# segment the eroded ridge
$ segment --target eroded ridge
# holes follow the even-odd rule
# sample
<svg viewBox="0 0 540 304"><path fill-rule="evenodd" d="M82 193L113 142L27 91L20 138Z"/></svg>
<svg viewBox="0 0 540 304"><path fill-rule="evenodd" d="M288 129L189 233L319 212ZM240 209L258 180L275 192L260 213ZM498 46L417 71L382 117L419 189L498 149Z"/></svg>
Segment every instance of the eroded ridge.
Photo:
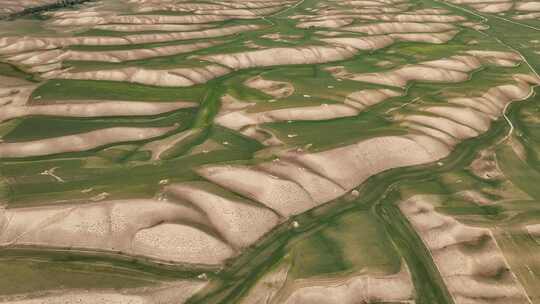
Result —
<svg viewBox="0 0 540 304"><path fill-rule="evenodd" d="M267 208L239 198L228 198L220 195L220 190L211 185L201 184L172 184L165 187L159 197L153 200L121 200L90 203L79 206L66 205L35 208L9 209L2 211L2 222L3 230L1 240L2 246L43 246L61 248L75 248L111 251L138 256L144 256L170 262L215 265L237 254L238 250L251 244L279 222L279 217Z"/></svg>
<svg viewBox="0 0 540 304"><path fill-rule="evenodd" d="M266 48L237 53L196 56L201 61L197 66L162 69L151 69L129 64L138 60L187 54L217 46L228 41L212 39L265 28L255 24L226 26L217 28L211 26L212 18L200 23L211 27L198 30L187 28L180 32L127 34L123 36L90 36L3 38L3 47L0 52L6 55L6 60L27 71L40 74L43 78L118 81L168 87L182 87L203 84L215 78L245 69L286 65L318 64L349 59L364 51L374 51L398 41L415 41L427 43L443 43L451 39L460 30L447 23L463 18L455 15L441 15L441 26L447 30L430 33L415 33L415 27L434 18L445 11L424 11L420 15L423 19L405 29L397 29L394 23L373 25L378 28L382 26L385 30L363 31L368 35L359 37L351 36L347 32L362 32L362 29L346 29L345 36L318 39L329 45L302 45L295 47ZM279 140L257 125L268 122L331 119L355 116L366 107L382 101L387 98L399 96L402 92L386 89L362 90L351 95L341 104L322 103L316 106L293 109L279 109L263 112L250 110L249 105L232 105L232 112L226 104L215 121L220 124L271 145L280 144ZM7 106L4 119L34 115L50 115L79 117L128 116L143 114L152 115L171 111L189 105L180 103L175 106L162 104L154 106L139 104L138 110L129 110L119 101L82 104L79 100L78 105L36 105L17 107ZM148 24L160 26L177 22L193 22L185 16L155 15L119 15L112 11L91 7L74 11L51 13L52 19L46 22L55 27L66 27L76 25L100 26L121 23L125 26ZM4 144L3 157L16 157L14 150L28 151L18 156L36 156L88 150L110 145L117 129L93 131L87 134L72 135L59 139L46 139L38 141ZM161 132L144 129L131 129L122 137L118 137L117 143L147 140L166 135L168 130ZM282 92L269 92L272 88L269 81L260 78L245 84L281 99L289 96L294 88L290 85ZM127 67L118 68L114 65L103 69L87 68L64 68L64 62L87 62L126 63ZM150 147L153 159L159 159L162 152L194 132L177 134L165 140L160 149L156 143ZM236 18L235 14L218 15L213 8L210 13L198 6L194 8L187 4L187 11L196 12L193 18L223 15L232 20ZM384 21L390 17L400 21L415 14L398 14L408 8L404 4L401 11L372 15ZM194 38L211 38L206 41L151 47L146 45ZM69 49L73 46L114 47L109 50L87 50ZM384 7L388 3L378 2L355 5L359 8ZM148 10L141 8L154 2L136 2L134 11L139 12ZM124 45L135 45L127 49L113 49ZM90 144L86 144L97 136L101 139ZM68 143L64 149L58 141ZM246 3L246 10L255 9ZM188 66L194 61L187 57ZM271 12L261 11L263 15Z"/></svg>
<svg viewBox="0 0 540 304"><path fill-rule="evenodd" d="M118 15L113 12L90 9L82 9L80 13L64 12L51 14L53 20L49 22L53 28L83 25L97 30L124 31L129 28L140 31L164 30L171 32L148 33L129 33L125 35L68 37L4 37L0 43L0 54L7 55L7 60L33 73L39 73L45 78L122 81L159 86L192 86L243 69L284 65L315 64L349 59L363 51L373 51L400 41L414 41L430 43L446 43L460 31L448 22L463 20L461 16L428 14L413 19L417 23L405 23L397 29L395 21L369 25L378 29L372 30L355 27L343 27L343 36L330 38L321 37L319 41L326 42L328 46L307 44L297 47L262 47L257 50L235 53L197 56L204 63L191 67L161 69L145 68L137 65L119 68L112 67L101 70L64 68L62 63L72 61L91 61L117 63L190 53L212 47L227 42L212 40L194 43L178 43L185 40L220 38L266 28L259 24L238 25L214 27L211 22L246 18L251 19L271 14L283 9L283 4L291 5L287 1L265 4L270 6L260 9L261 3L237 5L246 8L224 9L223 3L209 4L160 4L136 1L135 12L164 9L194 12L193 16L147 15ZM68 49L72 46L116 46L121 47L127 45L136 45L128 50L87 51ZM390 20L405 21L416 15L383 14L370 16L378 20L385 21ZM351 37L347 32L355 32L369 34L364 37ZM371 8L372 4L359 3L358 8ZM174 45L160 46L151 45L174 41ZM362 15L353 16L351 20L362 20ZM429 21L444 22L434 27ZM383 1L374 7L388 5ZM191 23L193 27L186 27L182 23ZM303 20L300 15L292 18ZM303 22L298 27L304 28Z"/></svg>
<svg viewBox="0 0 540 304"><path fill-rule="evenodd" d="M46 13L48 19L36 21L40 31L23 36L10 34L0 37L0 75L0 103L0 157L3 161L0 179L0 224L1 248L45 249L72 254L83 252L131 259L162 267L185 267L189 280L138 289L134 288L57 291L9 297L16 303L91 303L93 298L103 303L177 303L204 292L234 285L217 283L223 278L241 280L225 271L246 252L257 255L257 244L288 233L293 237L317 233L315 219L312 232L303 233L304 218L318 216L328 202L350 203L358 199L360 188L369 178L392 169L436 163L440 167L461 142L487 134L495 121L508 120L507 111L510 103L530 98L540 81L520 54L479 31L485 27L456 11L404 0L298 2L294 1L187 1L123 0L116 3L100 3ZM530 300L508 265L490 228L478 228L438 212L427 198L415 197L399 205L428 248L447 288L456 303L526 303ZM370 302L413 303L422 296L415 272L402 260L400 269L377 271L368 267L313 275L299 279L288 272L305 256L298 255L264 275L260 271L249 278L262 278L251 288L244 288L236 298L242 303L341 303ZM492 196L468 189L458 195L479 204L490 205ZM534 236L538 229L532 222L526 229ZM37 194L25 192L38 183ZM50 132L37 128L51 124Z"/></svg>
<svg viewBox="0 0 540 304"><path fill-rule="evenodd" d="M46 295L35 295L23 297L15 296L6 301L2 301L2 303L22 304L41 304L74 303L86 304L97 303L120 304L148 304L169 303L173 302L178 303L182 303L205 286L205 282L184 281L180 281L175 283L153 288L138 288L116 291L105 290L101 291L74 291L66 293L65 291L61 290L50 292Z"/></svg>
<svg viewBox="0 0 540 304"><path fill-rule="evenodd" d="M438 200L427 196L414 196L400 203L401 210L419 234L430 253L452 297L456 303L531 303L527 295L506 261L492 233L489 229L468 226L457 221L451 217L443 215L434 210Z"/></svg>
<svg viewBox="0 0 540 304"><path fill-rule="evenodd" d="M504 13L508 13L512 15L511 18L515 20L534 20L540 16L540 2L534 1L499 1L457 0L447 1L457 5L463 5L483 13L497 14Z"/></svg>
<svg viewBox="0 0 540 304"><path fill-rule="evenodd" d="M468 97L455 97L448 100L451 106L432 106L423 108L425 115L421 114L397 116L399 120L413 132L409 137L414 138L420 142L424 142L424 147L432 147L444 155L448 154L457 143L465 139L475 137L488 130L491 122L503 115L508 102L527 99L533 93L532 87L539 84L539 79L533 76L517 74L513 76L515 83L491 88L480 96ZM438 142L429 144L434 139ZM436 114L437 118L431 115Z"/></svg>
<svg viewBox="0 0 540 304"><path fill-rule="evenodd" d="M223 204L227 202L220 193L212 194L204 188L195 190L189 185L173 184L165 188L165 196L181 200L181 204L161 201L103 202L78 207L60 206L37 208L9 209L4 212L5 226L2 235L5 245L30 245L92 248L102 250L116 250L135 255L143 255L176 262L219 264L224 260L235 255L235 248L250 245L279 222L279 218L284 218L304 212L340 196L353 189L373 175L392 168L432 162L447 156L455 144L461 140L479 135L487 130L487 124L481 128L472 124L474 120L454 122L459 116L453 115L450 126L460 126L456 130L477 130L469 133L444 133L449 131L427 132L436 127L420 122L426 128L410 127L417 132L404 136L376 137L356 144L314 153L286 149L277 159L252 166L228 165L207 165L197 169L197 173L211 182L260 204L258 208L244 203L235 203L228 215L230 222L221 226L220 222L212 222L212 217L224 219L220 209L199 204L213 197L216 203ZM491 117L500 117L505 103L526 98L530 93L530 83L525 81L526 77L517 75L518 84L505 86L502 94L497 86L491 92L499 92L499 111L490 112ZM122 213L123 207L136 202L141 205L140 214L126 215ZM246 239L238 240L234 233L243 233L241 227L249 227L254 236L243 235ZM191 222L206 226L215 234L189 226ZM32 226L27 226L28 217L45 219ZM467 115L487 116L475 110L467 110ZM255 220L249 214L260 211L255 222L243 223ZM143 213L148 206L154 220ZM84 227L79 226L87 217L90 222ZM120 211L118 220L112 215L115 210ZM94 243L89 235L101 236ZM187 207L185 203L197 204L197 208ZM483 97L477 98L478 102L490 100ZM453 141L441 142L452 135ZM446 109L430 108L426 111L434 111ZM211 208L202 214L200 208ZM183 221L187 224L166 223ZM437 118L446 122L449 118ZM173 209L179 210L175 216ZM102 214L101 218L92 214ZM212 251L219 256L210 255ZM129 208L125 212L134 212ZM67 234L56 233L62 231Z"/></svg>

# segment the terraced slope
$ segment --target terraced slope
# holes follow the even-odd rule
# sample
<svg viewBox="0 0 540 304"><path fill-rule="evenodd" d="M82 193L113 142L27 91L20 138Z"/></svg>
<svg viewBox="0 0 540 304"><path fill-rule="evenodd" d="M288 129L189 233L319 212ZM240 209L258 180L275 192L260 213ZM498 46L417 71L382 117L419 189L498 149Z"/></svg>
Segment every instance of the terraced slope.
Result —
<svg viewBox="0 0 540 304"><path fill-rule="evenodd" d="M535 249L538 231L533 201L538 199L537 145L535 91L540 82L536 53L525 49L523 37L500 30L509 25L536 31L533 26L480 15L456 3L421 0L185 1L119 0L94 2L0 23L0 264L9 274L0 281L0 303L317 303L538 303Z"/></svg>

